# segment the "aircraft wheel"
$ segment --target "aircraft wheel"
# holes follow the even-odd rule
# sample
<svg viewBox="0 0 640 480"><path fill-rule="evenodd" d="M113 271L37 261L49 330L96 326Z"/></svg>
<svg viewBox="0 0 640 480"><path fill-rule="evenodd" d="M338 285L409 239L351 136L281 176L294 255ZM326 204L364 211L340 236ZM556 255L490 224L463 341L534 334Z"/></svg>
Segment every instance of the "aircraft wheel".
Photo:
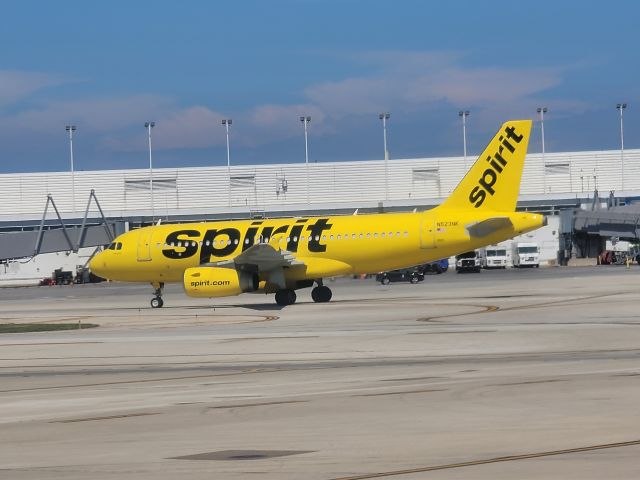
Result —
<svg viewBox="0 0 640 480"><path fill-rule="evenodd" d="M163 301L161 297L156 297L152 298L150 303L152 308L159 308L163 307Z"/></svg>
<svg viewBox="0 0 640 480"><path fill-rule="evenodd" d="M312 289L311 295L314 302L318 303L322 303L329 302L332 297L332 293L331 289L325 286L320 286Z"/></svg>
<svg viewBox="0 0 640 480"><path fill-rule="evenodd" d="M275 295L275 299L277 304L281 306L285 306L293 304L296 302L297 296L294 290L290 289L283 289L277 291Z"/></svg>

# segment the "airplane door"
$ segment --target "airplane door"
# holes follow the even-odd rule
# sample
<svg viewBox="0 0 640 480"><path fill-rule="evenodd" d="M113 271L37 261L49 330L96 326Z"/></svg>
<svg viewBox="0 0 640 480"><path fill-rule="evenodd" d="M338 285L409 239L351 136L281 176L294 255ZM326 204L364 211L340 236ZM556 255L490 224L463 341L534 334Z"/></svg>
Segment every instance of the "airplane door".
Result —
<svg viewBox="0 0 640 480"><path fill-rule="evenodd" d="M141 229L138 236L137 255L137 259L139 262L146 261L151 261L151 249L152 235L153 229L149 228L147 229Z"/></svg>
<svg viewBox="0 0 640 480"><path fill-rule="evenodd" d="M435 217L431 216L426 216L421 220L420 231L420 248L435 248L436 225L436 221Z"/></svg>

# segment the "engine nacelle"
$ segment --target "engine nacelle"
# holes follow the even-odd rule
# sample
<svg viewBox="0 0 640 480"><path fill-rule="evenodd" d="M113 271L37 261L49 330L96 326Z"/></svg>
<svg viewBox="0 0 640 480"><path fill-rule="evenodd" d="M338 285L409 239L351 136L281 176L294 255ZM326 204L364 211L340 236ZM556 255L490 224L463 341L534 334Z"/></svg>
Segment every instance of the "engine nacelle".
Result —
<svg viewBox="0 0 640 480"><path fill-rule="evenodd" d="M232 268L210 267L195 267L186 269L183 280L185 292L188 296L205 298L231 296L238 295L241 293L254 291L258 289L259 283L258 275L253 273L244 272L240 272Z"/></svg>

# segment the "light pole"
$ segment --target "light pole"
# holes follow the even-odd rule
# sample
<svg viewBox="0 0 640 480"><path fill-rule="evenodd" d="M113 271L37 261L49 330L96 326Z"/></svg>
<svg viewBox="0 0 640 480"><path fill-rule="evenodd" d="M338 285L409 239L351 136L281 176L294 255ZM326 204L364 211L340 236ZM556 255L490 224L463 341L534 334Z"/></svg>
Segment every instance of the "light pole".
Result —
<svg viewBox="0 0 640 480"><path fill-rule="evenodd" d="M301 122L302 122L304 126L305 146L306 183L307 195L307 203L311 202L310 201L310 195L309 191L310 187L309 182L309 167L308 144L308 125L311 120L311 116L300 116L299 118Z"/></svg>
<svg viewBox="0 0 640 480"><path fill-rule="evenodd" d="M623 113L627 106L627 103L618 103L615 107L619 110L620 116L620 129L621 151L621 164L622 186L622 190L624 190L624 141L623 118Z"/></svg>
<svg viewBox="0 0 640 480"><path fill-rule="evenodd" d="M467 153L466 130L466 119L469 115L470 113L469 109L464 111L459 111L459 115L462 119L463 133L463 150L464 160L465 172L467 168Z"/></svg>
<svg viewBox="0 0 640 480"><path fill-rule="evenodd" d="M155 122L145 122L145 127L148 131L148 137L149 159L149 166L150 188L150 200L151 204L152 224L154 223L154 216L155 218L154 209L154 205L153 182L153 173L152 156L151 133L151 129L155 126Z"/></svg>
<svg viewBox="0 0 640 480"><path fill-rule="evenodd" d="M542 149L543 161L544 163L545 147L544 123L544 114L548 111L547 107L538 107L536 112L540 115L541 131L541 135Z"/></svg>
<svg viewBox="0 0 640 480"><path fill-rule="evenodd" d="M73 144L73 134L77 128L75 125L66 125L65 128L69 134L70 152L70 163L71 179L72 201L72 210L75 215L75 192L74 169Z"/></svg>
<svg viewBox="0 0 640 480"><path fill-rule="evenodd" d="M228 201L230 207L231 205L231 182L230 159L230 154L229 133L229 129L232 124L232 119L224 119L220 122L226 127L226 140L227 154L228 188Z"/></svg>
<svg viewBox="0 0 640 480"><path fill-rule="evenodd" d="M542 160L543 182L543 193L546 193L546 176L545 153L545 147L544 124L544 114L548 111L547 107L538 107L536 111L540 115L541 133L542 155Z"/></svg>
<svg viewBox="0 0 640 480"><path fill-rule="evenodd" d="M379 114L379 119L382 120L383 128L383 137L384 155L385 179L385 200L389 199L388 174L388 163L389 155L387 145L387 121L390 117L390 113L384 112Z"/></svg>

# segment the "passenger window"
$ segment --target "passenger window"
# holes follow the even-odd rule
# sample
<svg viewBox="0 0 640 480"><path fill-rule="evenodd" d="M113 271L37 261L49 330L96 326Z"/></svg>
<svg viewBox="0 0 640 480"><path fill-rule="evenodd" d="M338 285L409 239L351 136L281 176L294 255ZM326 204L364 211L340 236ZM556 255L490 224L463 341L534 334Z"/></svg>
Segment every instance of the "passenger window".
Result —
<svg viewBox="0 0 640 480"><path fill-rule="evenodd" d="M236 245L239 243L238 239L234 239L234 242L232 242Z"/></svg>
<svg viewBox="0 0 640 480"><path fill-rule="evenodd" d="M325 241L326 239L326 235L322 235L322 240Z"/></svg>
<svg viewBox="0 0 640 480"><path fill-rule="evenodd" d="M368 232L366 235L366 239L367 237L369 239L371 236L370 232L369 234Z"/></svg>
<svg viewBox="0 0 640 480"><path fill-rule="evenodd" d="M332 235L331 234L329 238L331 239L329 240L334 240L334 236Z"/></svg>
<svg viewBox="0 0 640 480"><path fill-rule="evenodd" d="M341 240L341 236L339 233L337 236L337 240Z"/></svg>
<svg viewBox="0 0 640 480"><path fill-rule="evenodd" d="M354 232L351 236L352 239L356 239L356 235Z"/></svg>
<svg viewBox="0 0 640 480"><path fill-rule="evenodd" d="M382 238L385 238L385 232L382 232L381 235Z"/></svg>
<svg viewBox="0 0 640 480"><path fill-rule="evenodd" d="M376 231L373 236L377 239L378 238L378 234Z"/></svg>

